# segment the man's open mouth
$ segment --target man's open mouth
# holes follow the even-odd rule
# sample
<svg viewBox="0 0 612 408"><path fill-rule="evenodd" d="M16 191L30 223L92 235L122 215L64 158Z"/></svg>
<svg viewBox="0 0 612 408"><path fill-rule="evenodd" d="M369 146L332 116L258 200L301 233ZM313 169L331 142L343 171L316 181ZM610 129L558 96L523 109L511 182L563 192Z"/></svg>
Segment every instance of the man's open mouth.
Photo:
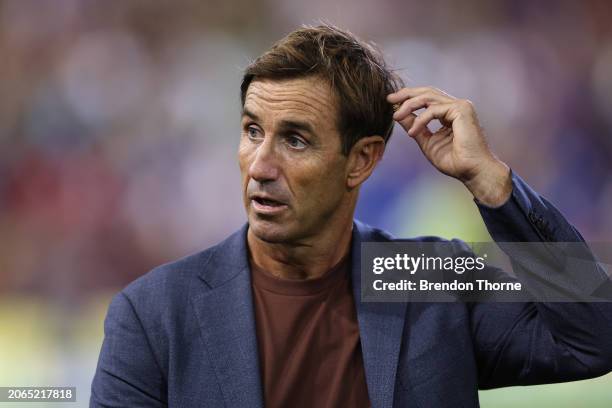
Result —
<svg viewBox="0 0 612 408"><path fill-rule="evenodd" d="M278 201L266 198L256 197L254 197L253 200L262 205L267 206L271 206L271 207L284 205L285 204Z"/></svg>
<svg viewBox="0 0 612 408"><path fill-rule="evenodd" d="M267 197L253 196L251 199L251 204L256 213L272 215L283 211L289 207L283 202L272 199Z"/></svg>

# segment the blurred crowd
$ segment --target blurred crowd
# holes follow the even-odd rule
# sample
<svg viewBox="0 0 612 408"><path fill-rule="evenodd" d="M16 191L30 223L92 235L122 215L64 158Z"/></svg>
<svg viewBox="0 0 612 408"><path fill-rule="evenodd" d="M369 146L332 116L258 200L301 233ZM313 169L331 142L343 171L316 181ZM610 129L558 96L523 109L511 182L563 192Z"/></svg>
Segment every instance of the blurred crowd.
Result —
<svg viewBox="0 0 612 408"><path fill-rule="evenodd" d="M432 0L425 2L387 0L364 2L315 0L263 1L186 1L0 0L0 293L32 293L58 299L77 300L96 290L119 288L156 265L216 243L244 222L235 152L239 136L239 83L243 67L272 43L301 24L325 19L377 44L409 85L432 85L473 101L495 152L539 192L556 204L589 240L612 241L612 48L611 3L606 1L557 2ZM487 238L472 202L459 185L436 173L397 126L382 164L363 190L357 217L400 235L442 233L477 239Z"/></svg>

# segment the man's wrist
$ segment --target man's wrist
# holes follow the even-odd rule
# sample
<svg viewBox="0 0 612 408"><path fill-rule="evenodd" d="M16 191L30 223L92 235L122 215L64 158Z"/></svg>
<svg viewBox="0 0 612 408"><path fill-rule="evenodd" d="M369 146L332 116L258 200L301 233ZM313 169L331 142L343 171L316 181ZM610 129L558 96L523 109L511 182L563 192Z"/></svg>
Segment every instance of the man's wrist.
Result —
<svg viewBox="0 0 612 408"><path fill-rule="evenodd" d="M503 205L510 197L513 188L510 168L505 163L495 157L483 167L477 176L465 181L464 184L478 202L492 208L499 207Z"/></svg>

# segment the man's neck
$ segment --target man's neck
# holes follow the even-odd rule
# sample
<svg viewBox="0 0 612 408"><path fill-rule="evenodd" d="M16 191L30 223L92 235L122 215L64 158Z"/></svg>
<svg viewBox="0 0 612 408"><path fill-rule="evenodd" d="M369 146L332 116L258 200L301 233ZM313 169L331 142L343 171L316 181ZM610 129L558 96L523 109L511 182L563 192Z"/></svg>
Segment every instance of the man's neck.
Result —
<svg viewBox="0 0 612 408"><path fill-rule="evenodd" d="M350 250L353 223L351 217L338 228L328 228L317 236L300 243L271 243L263 241L254 235L251 229L247 232L247 239L250 255L250 262L276 276L286 279L310 279L320 276L337 264Z"/></svg>

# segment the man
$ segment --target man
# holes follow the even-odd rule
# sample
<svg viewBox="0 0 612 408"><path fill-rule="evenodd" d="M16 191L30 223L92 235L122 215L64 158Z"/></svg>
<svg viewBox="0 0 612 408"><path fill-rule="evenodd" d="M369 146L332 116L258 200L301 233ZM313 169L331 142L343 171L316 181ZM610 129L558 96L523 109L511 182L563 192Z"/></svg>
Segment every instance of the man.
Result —
<svg viewBox="0 0 612 408"><path fill-rule="evenodd" d="M248 224L215 247L158 268L129 285L112 300L105 323L105 337L92 387L91 406L98 407L320 407L478 407L478 388L575 380L603 375L612 369L612 308L606 303L370 303L360 301L360 243L393 241L389 234L352 220L359 190L381 159L395 120L405 129L436 169L461 181L472 194L492 237L498 241L582 241L579 234L550 203L538 195L489 150L472 104L430 87L404 88L373 47L332 26L297 29L248 66L242 81L242 131L238 155ZM437 118L444 126L433 134L426 125ZM413 112L425 108L417 117Z"/></svg>

